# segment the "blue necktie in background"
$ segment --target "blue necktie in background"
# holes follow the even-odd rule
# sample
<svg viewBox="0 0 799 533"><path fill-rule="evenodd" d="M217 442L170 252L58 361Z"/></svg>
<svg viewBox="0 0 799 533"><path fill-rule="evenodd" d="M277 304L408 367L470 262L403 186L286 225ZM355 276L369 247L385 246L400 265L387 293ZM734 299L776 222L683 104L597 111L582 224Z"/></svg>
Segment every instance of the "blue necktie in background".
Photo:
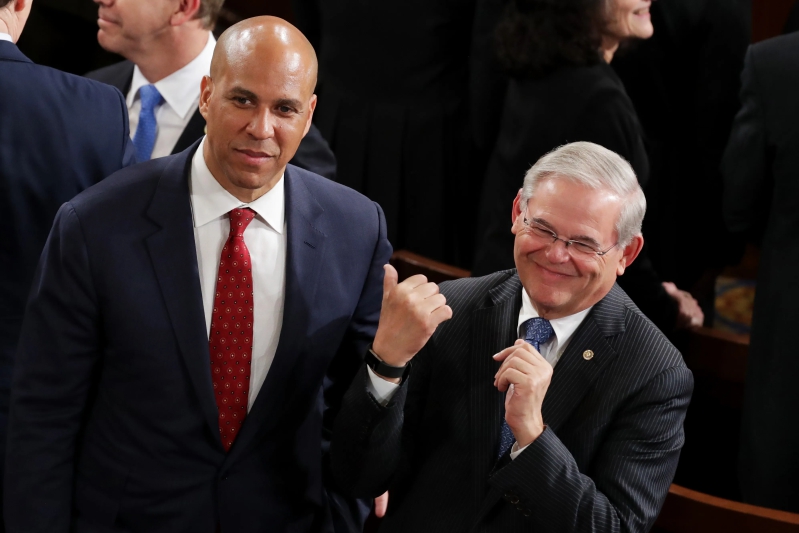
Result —
<svg viewBox="0 0 799 533"><path fill-rule="evenodd" d="M540 352L540 346L552 338L554 331L549 320L538 317L525 321L522 325L525 331L525 341L533 346L536 350ZM513 444L515 439L513 434L504 417L503 416L501 427L500 444L498 454L499 459L510 449Z"/></svg>
<svg viewBox="0 0 799 533"><path fill-rule="evenodd" d="M162 103L163 99L157 88L153 85L145 85L140 88L139 93L141 104L141 108L137 127L133 142L136 158L138 162L142 162L150 160L156 138L157 128L157 124L155 116L155 109Z"/></svg>

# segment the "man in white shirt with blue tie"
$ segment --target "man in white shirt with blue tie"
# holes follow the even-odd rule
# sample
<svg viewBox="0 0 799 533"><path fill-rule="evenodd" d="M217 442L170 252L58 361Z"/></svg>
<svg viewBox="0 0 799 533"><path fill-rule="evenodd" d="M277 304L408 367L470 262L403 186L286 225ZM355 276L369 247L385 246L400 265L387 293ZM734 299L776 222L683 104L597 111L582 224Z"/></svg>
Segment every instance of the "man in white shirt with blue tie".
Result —
<svg viewBox="0 0 799 533"><path fill-rule="evenodd" d="M210 73L211 60L216 41L212 32L225 0L94 0L98 5L98 41L104 49L122 55L127 60L86 74L92 78L117 87L125 96L130 119L130 128L138 162L182 152L205 134L206 123L198 109L201 79ZM331 179L335 179L335 157L317 129L313 126L303 141L291 163Z"/></svg>

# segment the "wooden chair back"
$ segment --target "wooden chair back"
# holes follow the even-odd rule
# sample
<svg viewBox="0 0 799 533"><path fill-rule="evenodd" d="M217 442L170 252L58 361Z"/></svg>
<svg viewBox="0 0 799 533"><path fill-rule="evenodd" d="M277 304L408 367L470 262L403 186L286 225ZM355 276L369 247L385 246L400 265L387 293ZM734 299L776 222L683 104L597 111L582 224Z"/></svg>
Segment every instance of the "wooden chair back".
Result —
<svg viewBox="0 0 799 533"><path fill-rule="evenodd" d="M670 489L662 511L651 533L703 533L718 532L741 533L799 533L799 514L784 512L741 503L716 497L673 484Z"/></svg>
<svg viewBox="0 0 799 533"><path fill-rule="evenodd" d="M426 276L429 281L436 283L467 277L470 277L470 272L466 270L433 260L406 250L398 250L392 255L390 262L398 272L400 281L417 274L422 274Z"/></svg>

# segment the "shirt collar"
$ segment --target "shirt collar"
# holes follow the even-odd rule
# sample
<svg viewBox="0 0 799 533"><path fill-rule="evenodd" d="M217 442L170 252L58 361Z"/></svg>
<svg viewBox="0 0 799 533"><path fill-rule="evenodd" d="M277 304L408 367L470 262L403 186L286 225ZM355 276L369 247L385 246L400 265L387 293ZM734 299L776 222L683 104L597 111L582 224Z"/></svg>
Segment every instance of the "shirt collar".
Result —
<svg viewBox="0 0 799 533"><path fill-rule="evenodd" d="M14 43L12 38L11 35L4 33L0 32L0 41L6 41Z"/></svg>
<svg viewBox="0 0 799 533"><path fill-rule="evenodd" d="M557 345L561 347L566 345L592 308L592 306L588 308L571 315L565 317L549 320L554 331ZM526 290L522 287L522 309L520 313L517 330L529 319L539 317L539 316Z"/></svg>
<svg viewBox="0 0 799 533"><path fill-rule="evenodd" d="M190 194L194 225L195 229L221 217L225 217L232 209L246 207L250 208L266 222L270 227L280 234L284 233L285 211L284 174L272 189L256 200L248 204L240 201L222 187L212 174L207 165L204 158L204 140L203 138L193 157L190 178Z"/></svg>
<svg viewBox="0 0 799 533"><path fill-rule="evenodd" d="M210 74L210 66L216 41L209 31L207 43L198 56L182 68L159 81L154 84L166 102L181 118L185 118L188 113L193 110L199 98L201 78ZM130 89L127 96L127 105L129 109L137 97L139 90L142 86L150 84L136 64L134 71Z"/></svg>

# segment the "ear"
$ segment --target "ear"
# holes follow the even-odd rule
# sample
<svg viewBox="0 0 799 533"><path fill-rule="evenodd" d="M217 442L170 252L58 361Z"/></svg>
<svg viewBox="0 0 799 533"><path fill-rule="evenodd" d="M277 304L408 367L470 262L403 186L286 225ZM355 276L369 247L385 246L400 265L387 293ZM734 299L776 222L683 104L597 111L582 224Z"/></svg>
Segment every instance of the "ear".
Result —
<svg viewBox="0 0 799 533"><path fill-rule="evenodd" d="M637 258L643 247L644 241L643 237L641 234L634 236L630 243L625 247L624 247L622 255L617 266L617 276L621 276L629 265Z"/></svg>
<svg viewBox="0 0 799 533"><path fill-rule="evenodd" d="M179 26L196 19L197 14L201 6L201 0L178 0L178 4L176 9L171 16L170 23L173 26Z"/></svg>
<svg viewBox="0 0 799 533"><path fill-rule="evenodd" d="M200 113L207 122L208 120L208 114L210 103L210 99L212 95L214 86L212 78L209 76L204 76L201 81L201 93L199 103L199 109Z"/></svg>
<svg viewBox="0 0 799 533"><path fill-rule="evenodd" d="M519 189L515 198L512 205L512 222L514 229L518 220L521 224L521 220L519 218L522 214L523 210L526 209L526 205L522 205L522 201L521 197L522 189ZM511 230L515 235L516 231Z"/></svg>
<svg viewBox="0 0 799 533"><path fill-rule="evenodd" d="M309 106L308 110L309 110L306 124L304 130L303 135L303 139L308 132L312 123L312 119L313 115L317 102L317 95L313 94L309 102Z"/></svg>

